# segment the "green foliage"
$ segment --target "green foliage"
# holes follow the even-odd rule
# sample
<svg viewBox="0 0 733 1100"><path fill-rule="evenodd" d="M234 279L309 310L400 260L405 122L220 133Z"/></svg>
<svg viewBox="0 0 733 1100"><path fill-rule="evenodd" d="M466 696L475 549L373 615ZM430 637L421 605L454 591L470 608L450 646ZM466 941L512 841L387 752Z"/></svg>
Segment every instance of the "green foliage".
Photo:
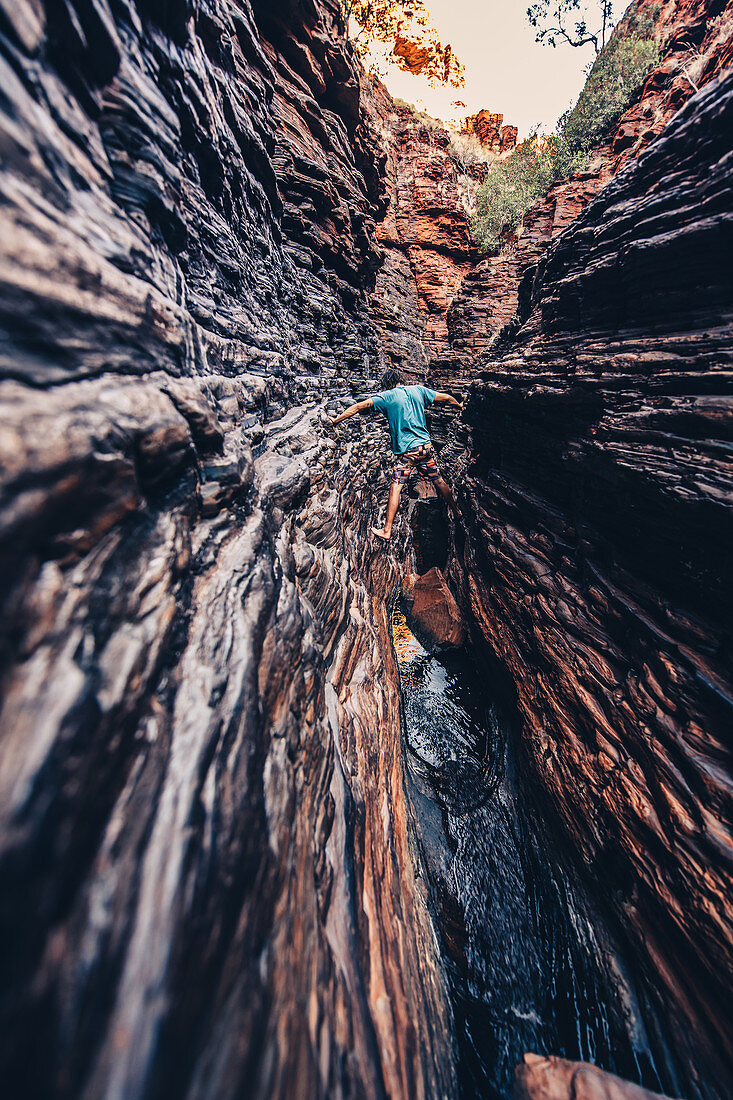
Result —
<svg viewBox="0 0 733 1100"><path fill-rule="evenodd" d="M503 239L520 225L525 212L558 180L567 178L586 166L591 152L621 115L649 71L659 61L659 49L652 36L655 14L653 9L643 20L632 12L621 23L595 61L576 104L559 119L555 134L539 139L534 136L489 170L485 181L478 190L476 207L471 224L473 236L482 251L493 253L498 250Z"/></svg>
<svg viewBox="0 0 733 1100"><path fill-rule="evenodd" d="M659 59L659 50L655 40L633 33L614 35L593 65L576 104L558 121L558 131L571 151L587 153L597 144L613 123L617 121L646 75Z"/></svg>
<svg viewBox="0 0 733 1100"><path fill-rule="evenodd" d="M480 250L491 253L497 251L505 234L517 228L529 207L548 190L556 177L555 160L555 138L541 139L534 137L524 142L505 159L498 162L488 171L486 179L478 190L476 206L471 222L471 230Z"/></svg>

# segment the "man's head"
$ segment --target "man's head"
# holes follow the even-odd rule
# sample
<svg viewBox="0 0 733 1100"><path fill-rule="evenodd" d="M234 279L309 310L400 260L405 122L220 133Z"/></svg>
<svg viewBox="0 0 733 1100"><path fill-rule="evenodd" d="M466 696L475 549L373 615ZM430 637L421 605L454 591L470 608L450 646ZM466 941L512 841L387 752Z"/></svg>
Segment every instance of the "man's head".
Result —
<svg viewBox="0 0 733 1100"><path fill-rule="evenodd" d="M388 369L382 376L380 380L380 386L382 390L389 390L403 384L404 380L403 377L399 371L392 369Z"/></svg>

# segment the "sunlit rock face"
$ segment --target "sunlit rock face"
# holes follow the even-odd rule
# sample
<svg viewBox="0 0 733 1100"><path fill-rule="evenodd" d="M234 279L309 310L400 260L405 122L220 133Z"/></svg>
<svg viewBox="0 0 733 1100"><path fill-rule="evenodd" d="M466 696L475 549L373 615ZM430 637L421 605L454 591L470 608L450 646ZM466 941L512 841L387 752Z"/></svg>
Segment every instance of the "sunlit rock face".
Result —
<svg viewBox="0 0 733 1100"><path fill-rule="evenodd" d="M518 130L516 126L503 124L503 115L499 113L494 113L484 109L472 116L466 118L461 127L462 131L476 136L482 146L486 147L498 153L511 151L517 145Z"/></svg>
<svg viewBox="0 0 733 1100"><path fill-rule="evenodd" d="M730 373L733 366L730 149L733 79L730 73L689 100L657 140L611 182L544 254L522 298L517 330L487 364L465 416L471 426L471 465L459 489L470 535L456 582L490 646L512 674L523 719L523 755L548 815L561 823L607 913L615 915L658 1010L664 1013L687 1096L729 1097L733 1085L728 1008L732 945L730 799L732 514L730 469L725 456L730 443Z"/></svg>
<svg viewBox="0 0 733 1100"><path fill-rule="evenodd" d="M382 208L379 145L361 108L357 71L340 34L336 3L40 3L2 7L2 372L0 403L3 705L0 721L0 904L3 962L0 1062L4 1093L23 1097L150 1097L454 1095L450 1013L422 886L415 873L402 778L396 679L388 642L385 601L398 577L398 555L370 548L366 530L385 480L377 433L350 421L336 433L324 427L322 407L331 392L358 389L377 364L367 300L380 258L373 225Z"/></svg>
<svg viewBox="0 0 733 1100"><path fill-rule="evenodd" d="M633 6L634 12L653 21L654 34L663 44L663 56L601 146L595 150L586 170L569 180L560 181L530 209L500 255L481 259L471 270L452 301L447 316L448 339L446 352L432 364L433 377L443 384L460 381L474 374L476 358L484 353L502 326L511 323L517 310L520 283L525 272L535 264L551 240L565 230L612 177L639 154L662 132L672 117L695 92L727 68L733 59L733 18L720 0L693 0L680 4L642 0Z"/></svg>
<svg viewBox="0 0 733 1100"><path fill-rule="evenodd" d="M408 105L395 103L378 80L366 78L364 84L369 113L386 155L386 210L377 227L378 238L385 255L371 300L373 318L378 332L382 363L404 371L409 378L423 377L430 363L443 352L449 335L446 320L449 306L478 257L469 229L468 208L477 183L451 147L450 133L434 120L416 115Z"/></svg>

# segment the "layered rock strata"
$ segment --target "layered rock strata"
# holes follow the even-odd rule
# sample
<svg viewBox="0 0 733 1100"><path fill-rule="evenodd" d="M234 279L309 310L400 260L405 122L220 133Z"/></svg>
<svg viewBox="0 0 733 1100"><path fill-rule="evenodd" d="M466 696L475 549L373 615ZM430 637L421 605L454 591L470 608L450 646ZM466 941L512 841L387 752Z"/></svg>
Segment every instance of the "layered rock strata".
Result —
<svg viewBox="0 0 733 1100"><path fill-rule="evenodd" d="M456 1094L452 1020L405 796L386 603L407 557L404 527L392 554L369 546L367 529L389 478L373 432L352 421L331 434L322 416L392 361L419 375L446 355L462 370L449 304L474 268L462 190L469 187L439 130L419 131L400 109L366 113L336 2L36 3L1 5L4 154L2 172L0 555L3 567L0 901L4 970L0 1056L4 1085L21 1096L449 1096ZM522 330L477 389L468 417L472 465L461 496L468 533L452 588L514 678L526 723L524 759L551 821L569 835L600 898L615 916L676 1046L669 1059L691 1096L727 1096L730 1086L723 975L729 963L726 762L729 512L724 511L730 231L725 177L731 88L707 92L558 239L520 296ZM670 77L682 99L722 63L722 21L705 36L690 3L703 68ZM442 562L415 564L429 598L446 595ZM392 155L397 140L426 166L414 186Z"/></svg>
<svg viewBox="0 0 733 1100"><path fill-rule="evenodd" d="M463 156L443 126L401 104L395 104L378 81L367 77L365 87L369 111L386 159L386 211L377 228L385 257L371 302L383 365L405 370L409 376L460 390L473 373L475 361L485 352L503 326L513 321L518 305L519 287L524 274L534 266L551 240L565 230L609 180L654 140L689 97L726 68L733 58L733 18L720 0L693 0L680 6L641 0L633 8L634 17L648 20L663 48L663 56L582 173L557 183L526 215L500 255L482 259L473 245L469 225L476 188L485 176L486 166ZM467 121L468 129L497 154L512 148L517 136L501 125L504 116L482 112Z"/></svg>
<svg viewBox="0 0 733 1100"><path fill-rule="evenodd" d="M468 208L477 183L451 146L451 136L438 121L416 115L409 106L395 103L377 80L367 78L365 84L369 113L386 155L386 210L376 229L385 256L370 302L379 340L381 363L402 370L409 379L423 378L432 360L443 354L448 339L447 314L455 295L479 257L470 235Z"/></svg>
<svg viewBox="0 0 733 1100"><path fill-rule="evenodd" d="M694 96L650 148L612 180L544 254L521 302L518 331L488 364L466 414L471 428L471 463L460 489L469 535L456 583L491 649L511 673L524 723L521 752L548 814L570 839L587 877L629 944L644 982L671 1035L669 1093L707 1098L730 1096L733 1081L728 1011L733 940L731 920L730 730L732 697L730 576L733 540L729 459L733 352L731 250L730 128L733 117L733 76L729 75Z"/></svg>
<svg viewBox="0 0 733 1100"><path fill-rule="evenodd" d="M379 154L360 104L357 71L341 37L337 3L225 5L197 0L179 6L95 0L91 3L2 5L2 381L0 385L2 652L0 907L3 951L0 1062L7 1095L34 1097L410 1096L455 1094L450 1011L421 881L417 876L402 777L396 679L387 633L386 600L399 575L396 556L370 548L366 534L383 473L375 436L351 422L335 434L324 428L323 401L361 385L375 358L367 297L379 259L372 221L381 203Z"/></svg>
<svg viewBox="0 0 733 1100"><path fill-rule="evenodd" d="M517 127L503 124L503 114L482 110L475 114L466 118L461 127L462 132L475 135L482 146L486 147L498 153L508 152L515 148L517 143L518 131Z"/></svg>

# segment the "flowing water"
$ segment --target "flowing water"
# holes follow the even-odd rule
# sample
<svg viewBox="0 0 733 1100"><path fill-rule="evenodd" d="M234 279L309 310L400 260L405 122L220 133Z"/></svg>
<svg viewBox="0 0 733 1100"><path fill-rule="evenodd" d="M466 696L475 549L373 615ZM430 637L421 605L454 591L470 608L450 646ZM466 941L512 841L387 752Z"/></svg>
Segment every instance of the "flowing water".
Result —
<svg viewBox="0 0 733 1100"><path fill-rule="evenodd" d="M662 1044L650 1006L642 1002L616 947L580 885L558 837L535 813L529 793L516 765L511 732L495 701L499 694L490 672L479 668L467 651L428 653L410 631L399 605L393 613L393 638L401 676L409 784L449 977L459 1045L459 1073L464 1097L504 1098L510 1095L513 1070L526 1050L589 1061L654 1089L674 1090L677 1083L664 1050L664 1070L656 1071Z"/></svg>

